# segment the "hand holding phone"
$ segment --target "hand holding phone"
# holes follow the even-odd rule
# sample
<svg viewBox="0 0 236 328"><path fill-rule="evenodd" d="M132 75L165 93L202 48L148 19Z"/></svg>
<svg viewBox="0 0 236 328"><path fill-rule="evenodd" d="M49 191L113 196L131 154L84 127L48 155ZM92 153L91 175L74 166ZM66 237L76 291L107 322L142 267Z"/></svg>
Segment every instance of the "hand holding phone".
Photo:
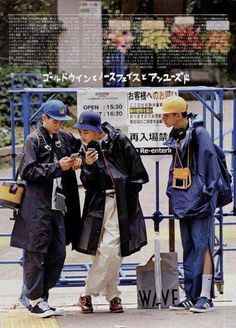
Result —
<svg viewBox="0 0 236 328"><path fill-rule="evenodd" d="M98 153L96 149L94 148L88 148L86 153L85 156L85 161L88 165L92 165L98 158Z"/></svg>
<svg viewBox="0 0 236 328"><path fill-rule="evenodd" d="M78 158L78 153L72 153L70 156L71 159L75 159Z"/></svg>

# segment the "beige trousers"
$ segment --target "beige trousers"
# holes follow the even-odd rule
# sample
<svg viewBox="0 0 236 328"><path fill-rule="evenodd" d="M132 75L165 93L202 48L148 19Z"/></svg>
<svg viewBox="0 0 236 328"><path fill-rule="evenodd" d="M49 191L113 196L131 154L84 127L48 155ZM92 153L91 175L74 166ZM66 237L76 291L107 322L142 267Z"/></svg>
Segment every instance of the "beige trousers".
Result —
<svg viewBox="0 0 236 328"><path fill-rule="evenodd" d="M97 251L96 256L92 256L92 265L87 275L85 290L81 293L82 296L88 295L98 296L100 293L105 296L107 301L109 302L115 297L119 296L121 292L118 290L119 278L119 270L122 262L122 258L120 254L120 237L117 208L116 196L114 193L113 197L107 195L106 198L103 224L99 244Z"/></svg>

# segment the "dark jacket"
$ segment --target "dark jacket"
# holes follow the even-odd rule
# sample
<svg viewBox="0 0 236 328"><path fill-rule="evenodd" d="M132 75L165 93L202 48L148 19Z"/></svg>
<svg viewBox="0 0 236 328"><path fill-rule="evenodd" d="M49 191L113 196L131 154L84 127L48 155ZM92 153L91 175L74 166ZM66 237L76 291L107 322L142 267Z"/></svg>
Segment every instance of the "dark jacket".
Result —
<svg viewBox="0 0 236 328"><path fill-rule="evenodd" d="M19 171L21 178L27 182L27 185L24 197L15 222L11 239L11 246L22 248L28 250L42 253L46 252L50 241L51 229L50 219L51 215L51 204L53 179L57 177L62 177L62 182L64 193L66 197L66 203L68 211L65 216L66 240L67 244L72 243L72 249L77 241L80 231L80 226L81 222L78 189L75 173L73 170L61 171L59 162L54 163L54 153L45 145L47 144L52 148L52 140L45 127L40 128L41 133L37 130L27 136L24 147L21 161L19 167ZM81 141L73 137L73 135L62 130L57 133L58 142L61 142L61 148L54 147L58 159L67 156L74 152L78 152L81 145Z"/></svg>
<svg viewBox="0 0 236 328"><path fill-rule="evenodd" d="M130 141L120 130L114 128L106 122L102 126L103 130L108 134L108 139L105 145L104 155L106 159L111 174L115 182L118 215L120 234L121 256L127 256L137 251L147 243L146 230L143 214L139 203L138 192L142 189L142 184L148 182L148 176L139 155ZM101 152L99 158L93 165L84 165L81 171L81 179L86 191L85 204L82 218L83 224L81 238L78 244L77 250L84 253L95 255L97 249L103 221L105 202L105 191L107 184L107 177L104 171L104 160Z"/></svg>
<svg viewBox="0 0 236 328"><path fill-rule="evenodd" d="M220 171L214 146L212 142L209 134L203 125L203 121L195 114L193 119L189 120L189 133L186 141L182 149L177 141L170 137L164 144L173 149L173 159L170 167L168 184L167 189L167 194L170 199L173 211L176 217L180 219L187 217L207 217L213 214L215 210L220 178ZM186 168L187 164L187 159L188 145L190 145L190 168L192 179L192 185L186 190L172 188L173 165L175 153L175 149L177 146L182 162ZM180 167L178 160L176 165Z"/></svg>

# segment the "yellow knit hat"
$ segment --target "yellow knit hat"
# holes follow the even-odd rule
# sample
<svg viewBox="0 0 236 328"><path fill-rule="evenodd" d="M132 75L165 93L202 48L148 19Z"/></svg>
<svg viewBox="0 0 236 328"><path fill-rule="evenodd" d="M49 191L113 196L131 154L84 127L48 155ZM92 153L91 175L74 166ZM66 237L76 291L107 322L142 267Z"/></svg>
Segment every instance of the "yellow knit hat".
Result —
<svg viewBox="0 0 236 328"><path fill-rule="evenodd" d="M170 96L163 101L162 106L162 107L157 110L157 113L165 114L174 113L179 113L186 112L187 110L187 104L185 100L182 97L178 96Z"/></svg>

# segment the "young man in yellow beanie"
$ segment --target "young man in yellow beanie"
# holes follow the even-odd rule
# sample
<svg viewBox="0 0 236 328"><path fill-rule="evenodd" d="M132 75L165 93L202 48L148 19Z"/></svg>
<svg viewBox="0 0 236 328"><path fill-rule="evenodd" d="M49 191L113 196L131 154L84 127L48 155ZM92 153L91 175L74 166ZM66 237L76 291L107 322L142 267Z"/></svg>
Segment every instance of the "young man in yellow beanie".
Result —
<svg viewBox="0 0 236 328"><path fill-rule="evenodd" d="M161 109L162 119L167 127L173 127L169 138L164 144L173 149L173 159L170 167L167 194L170 200L175 217L179 220L181 237L183 249L184 282L186 298L178 304L170 306L170 310L188 310L198 313L212 311L214 307L212 300L214 296L214 275L213 252L214 233L213 235L214 220L213 215L215 211L217 198L220 175L220 171L214 146L201 118L197 115L193 114L187 114L187 103L181 96L172 96L165 99Z"/></svg>

